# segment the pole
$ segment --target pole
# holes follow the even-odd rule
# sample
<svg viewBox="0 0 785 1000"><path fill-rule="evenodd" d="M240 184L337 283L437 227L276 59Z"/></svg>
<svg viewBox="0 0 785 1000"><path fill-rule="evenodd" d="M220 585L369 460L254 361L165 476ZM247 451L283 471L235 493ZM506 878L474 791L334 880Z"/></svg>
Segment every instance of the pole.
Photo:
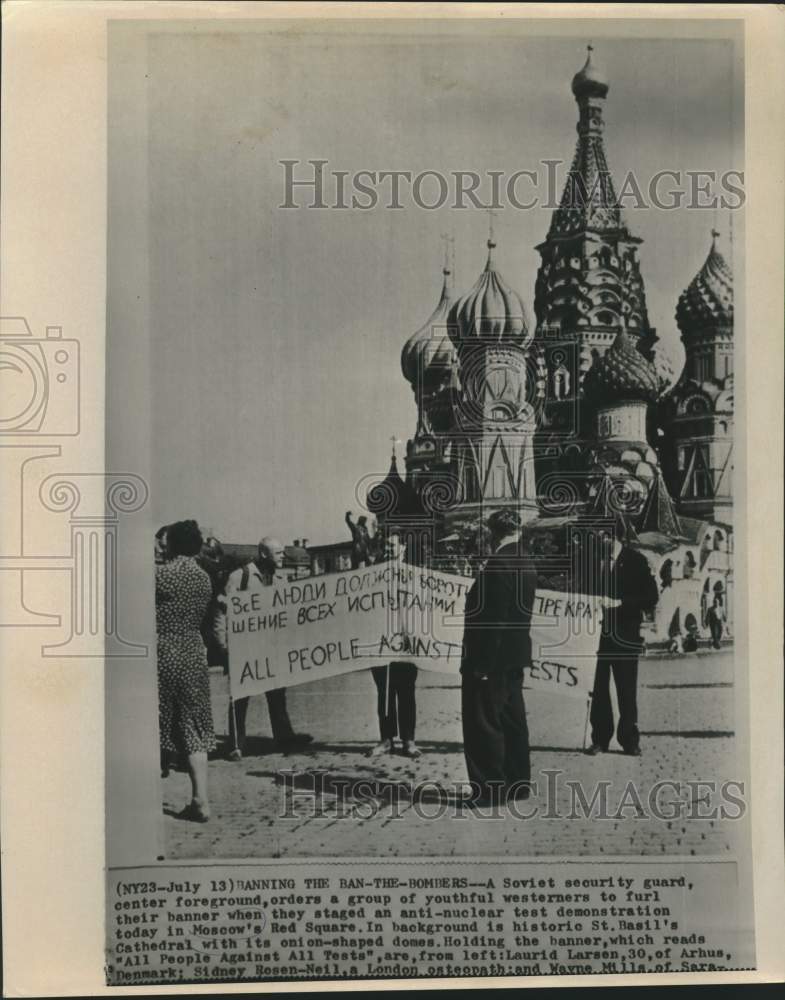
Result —
<svg viewBox="0 0 785 1000"><path fill-rule="evenodd" d="M234 745L233 750L238 751L239 750L238 739L238 730L235 703L231 693L229 699L229 704L232 722Z"/></svg>
<svg viewBox="0 0 785 1000"><path fill-rule="evenodd" d="M389 716L390 682L391 665L387 664L385 668L386 673L385 678L385 706L384 711L385 715L385 719Z"/></svg>
<svg viewBox="0 0 785 1000"><path fill-rule="evenodd" d="M586 744L588 729L592 692L590 692L587 701L586 715L584 732L583 743L583 750L587 749L586 748Z"/></svg>

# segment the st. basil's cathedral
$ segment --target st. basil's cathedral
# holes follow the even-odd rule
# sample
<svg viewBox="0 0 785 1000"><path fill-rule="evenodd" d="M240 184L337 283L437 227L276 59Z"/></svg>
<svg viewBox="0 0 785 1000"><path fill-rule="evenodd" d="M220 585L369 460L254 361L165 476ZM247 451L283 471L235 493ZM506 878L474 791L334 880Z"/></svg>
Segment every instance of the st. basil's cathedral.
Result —
<svg viewBox="0 0 785 1000"><path fill-rule="evenodd" d="M622 214L605 157L603 108L610 86L593 62L591 47L585 64L571 82L578 108L577 145L559 206L554 210L546 237L537 248L541 258L534 289L534 321L520 296L497 270L493 235L488 241L486 266L467 293L456 295L450 266L445 262L440 299L428 320L405 342L401 357L402 373L412 387L417 407L416 431L406 447L405 476L399 474L395 453L386 479L369 491L368 504L383 531L403 534L416 559L466 574L484 550L484 521L494 508L512 506L520 512L543 586L559 589L585 586L599 527L623 519L629 542L645 554L661 587L660 601L648 628L648 642L666 643L678 635L707 636L706 611L719 595L732 634L733 608L732 535L733 443L733 276L712 232L707 258L678 299L675 315L687 358L677 381L650 324L638 254L641 239L629 231Z"/></svg>

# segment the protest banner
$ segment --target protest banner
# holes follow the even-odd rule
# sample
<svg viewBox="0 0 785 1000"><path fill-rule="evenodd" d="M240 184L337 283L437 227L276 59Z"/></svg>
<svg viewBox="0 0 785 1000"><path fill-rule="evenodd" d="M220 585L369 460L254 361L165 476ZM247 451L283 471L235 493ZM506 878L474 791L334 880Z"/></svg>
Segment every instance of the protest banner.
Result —
<svg viewBox="0 0 785 1000"><path fill-rule="evenodd" d="M423 669L457 675L460 669L464 621L464 604L472 579L392 562L365 568L237 592L228 596L230 681L232 696L238 698L296 685L399 660L411 662ZM531 624L532 663L525 666L525 687L538 691L577 696L585 700L591 687L600 629L602 598L539 590L535 597Z"/></svg>

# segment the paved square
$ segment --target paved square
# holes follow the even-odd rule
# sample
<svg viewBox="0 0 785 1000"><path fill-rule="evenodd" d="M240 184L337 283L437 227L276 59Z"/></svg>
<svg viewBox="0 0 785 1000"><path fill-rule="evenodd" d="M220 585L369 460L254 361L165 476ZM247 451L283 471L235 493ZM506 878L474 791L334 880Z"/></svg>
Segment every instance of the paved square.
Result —
<svg viewBox="0 0 785 1000"><path fill-rule="evenodd" d="M740 823L714 818L634 818L634 805L614 819L567 819L572 803L566 779L579 780L589 801L597 780L613 782L607 799L616 813L625 783L631 780L645 806L650 788L658 781L743 780L745 776L736 758L733 650L721 650L674 658L654 657L640 660L639 707L643 757L625 757L612 742L610 753L591 758L559 738L559 713L565 702L550 698L547 705L527 703L532 743L532 778L540 783L536 794L520 807L522 814L540 810L535 818L516 818L506 809L495 819L439 800L434 788L414 807L410 801L390 802L390 786L397 782L454 784L466 781L461 735L459 679L421 671L417 683L417 742L424 756L415 763L397 754L369 759L364 754L378 739L375 685L366 671L288 689L289 711L296 730L312 732L315 741L305 751L284 755L272 747L265 697L252 698L248 715L249 743L244 761L233 763L219 757L210 762L211 820L204 826L175 818L189 798L189 782L185 772L173 771L162 783L167 858L272 858L317 856L356 857L599 855L726 855L733 847ZM323 816L313 815L308 799L291 799L287 817L281 771L298 771L295 788L313 788L313 772L323 772ZM218 672L211 677L216 732L225 734L228 697L227 680ZM560 816L548 819L543 770L562 770L549 808ZM367 781L365 801L335 795L337 787ZM702 799L706 791L687 794Z"/></svg>

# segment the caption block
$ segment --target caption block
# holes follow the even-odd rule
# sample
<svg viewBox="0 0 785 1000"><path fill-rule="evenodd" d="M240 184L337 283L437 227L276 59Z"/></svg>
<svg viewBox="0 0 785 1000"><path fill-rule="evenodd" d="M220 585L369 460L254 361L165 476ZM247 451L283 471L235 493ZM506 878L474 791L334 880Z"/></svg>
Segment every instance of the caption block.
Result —
<svg viewBox="0 0 785 1000"><path fill-rule="evenodd" d="M156 868L109 871L107 983L116 986L190 982L503 976L560 976L593 974L714 972L753 967L752 931L740 926L736 866L733 862L595 864L591 863L433 862L422 864L398 862L324 864L325 874L315 865L160 866Z"/></svg>

